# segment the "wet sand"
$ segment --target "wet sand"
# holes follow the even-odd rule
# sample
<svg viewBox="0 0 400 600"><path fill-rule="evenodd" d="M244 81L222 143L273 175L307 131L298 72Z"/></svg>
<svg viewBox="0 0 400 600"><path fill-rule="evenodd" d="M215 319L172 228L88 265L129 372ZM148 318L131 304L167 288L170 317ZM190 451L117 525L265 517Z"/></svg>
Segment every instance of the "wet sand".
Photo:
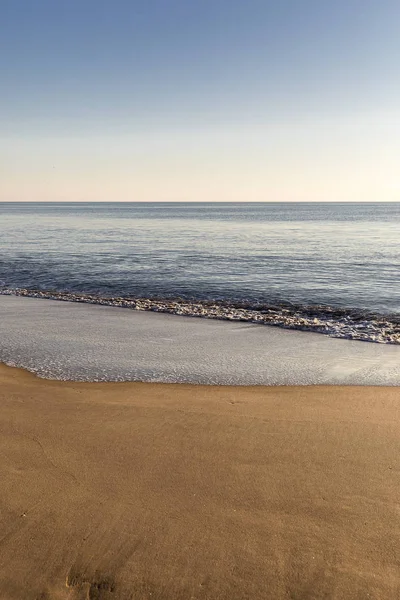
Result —
<svg viewBox="0 0 400 600"><path fill-rule="evenodd" d="M139 383L78 383L43 380L18 369L0 366L0 598L6 600L88 599L161 599L236 600L247 599L388 599L400 598L400 387L225 387Z"/></svg>

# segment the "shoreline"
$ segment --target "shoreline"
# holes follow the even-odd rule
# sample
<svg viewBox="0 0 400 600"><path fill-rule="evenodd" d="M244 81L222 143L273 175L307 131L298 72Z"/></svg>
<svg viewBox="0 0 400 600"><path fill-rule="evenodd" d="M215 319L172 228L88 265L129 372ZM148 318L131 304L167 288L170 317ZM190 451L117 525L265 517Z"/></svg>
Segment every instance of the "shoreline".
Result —
<svg viewBox="0 0 400 600"><path fill-rule="evenodd" d="M400 386L400 349L399 345L362 343L352 340L335 339L324 335L245 323L187 317L113 307L8 296L0 296L0 362L25 368L43 378L76 381L149 381L219 385L384 385Z"/></svg>
<svg viewBox="0 0 400 600"><path fill-rule="evenodd" d="M3 370L16 372L19 378L27 377L50 384L70 386L81 386L90 388L94 386L108 387L116 386L116 388L126 386L150 386L183 389L201 389L214 391L221 390L237 390L245 392L249 390L280 390L323 389L347 390L345 389L371 390L384 391L400 389L399 385L373 385L343 384L321 384L317 383L303 384L275 384L271 385L261 384L248 384L238 385L207 383L199 383L168 381L126 380L84 380L66 379L46 378L35 372L15 364L8 364L0 361L0 379Z"/></svg>
<svg viewBox="0 0 400 600"><path fill-rule="evenodd" d="M400 525L398 520L400 433L400 388L359 386L201 386L182 384L64 382L41 379L26 371L0 365L0 466L3 476L0 492L1 523L0 528L0 596L9 600L66 599L125 600L129 598L183 600L223 600L311 598L366 598L390 600L400 593L399 552Z"/></svg>
<svg viewBox="0 0 400 600"><path fill-rule="evenodd" d="M89 293L48 291L20 288L13 288L0 287L0 296L9 296L66 302L96 306L104 306L179 316L245 323L276 327L286 330L299 331L322 334L335 339L352 340L363 342L396 345L400 345L400 314L380 314L370 311L352 308L343 308L319 305L296 305L290 302L267 304L258 302L175 299L171 298L155 298L102 296Z"/></svg>

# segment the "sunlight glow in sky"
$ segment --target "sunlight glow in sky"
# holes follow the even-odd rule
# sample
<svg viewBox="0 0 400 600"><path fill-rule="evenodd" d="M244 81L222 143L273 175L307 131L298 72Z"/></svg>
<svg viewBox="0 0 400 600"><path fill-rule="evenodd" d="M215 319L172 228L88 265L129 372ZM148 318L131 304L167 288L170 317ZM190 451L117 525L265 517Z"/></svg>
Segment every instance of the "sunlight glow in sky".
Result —
<svg viewBox="0 0 400 600"><path fill-rule="evenodd" d="M0 102L0 201L361 201L400 201L400 3L396 0L339 0L335 3L322 0L205 0L196 3L185 0L114 0L71 0L62 3L51 0L3 0L0 4L0 68L2 75Z"/></svg>

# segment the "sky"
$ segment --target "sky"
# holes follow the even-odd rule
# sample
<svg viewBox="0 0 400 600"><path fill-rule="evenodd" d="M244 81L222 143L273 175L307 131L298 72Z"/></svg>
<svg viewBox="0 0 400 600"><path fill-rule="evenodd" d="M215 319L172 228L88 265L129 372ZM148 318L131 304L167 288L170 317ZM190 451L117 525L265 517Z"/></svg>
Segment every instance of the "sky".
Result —
<svg viewBox="0 0 400 600"><path fill-rule="evenodd" d="M0 201L400 201L400 2L394 0L109 0L0 0Z"/></svg>

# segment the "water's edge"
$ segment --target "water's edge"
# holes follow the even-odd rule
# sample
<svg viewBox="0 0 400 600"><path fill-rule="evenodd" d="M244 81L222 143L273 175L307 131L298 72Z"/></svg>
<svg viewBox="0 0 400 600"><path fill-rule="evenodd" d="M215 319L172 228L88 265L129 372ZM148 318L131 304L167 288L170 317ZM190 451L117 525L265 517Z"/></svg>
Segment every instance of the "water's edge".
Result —
<svg viewBox="0 0 400 600"><path fill-rule="evenodd" d="M89 294L20 288L1 288L0 295L6 295L108 306L194 317L242 322L273 326L294 330L307 331L328 335L329 337L385 344L400 345L400 315L394 314L385 315L352 309L345 309L326 306L304 306L285 303L271 305L258 303L232 302L217 300L213 301L176 299L121 297L108 297Z"/></svg>
<svg viewBox="0 0 400 600"><path fill-rule="evenodd" d="M220 385L381 385L400 386L399 344L361 344L353 340L339 339L307 332L225 319L198 319L155 311L137 310L126 310L121 307L86 303L63 302L10 295L0 295L0 361L7 365L23 368L45 379L75 381L131 381Z"/></svg>

